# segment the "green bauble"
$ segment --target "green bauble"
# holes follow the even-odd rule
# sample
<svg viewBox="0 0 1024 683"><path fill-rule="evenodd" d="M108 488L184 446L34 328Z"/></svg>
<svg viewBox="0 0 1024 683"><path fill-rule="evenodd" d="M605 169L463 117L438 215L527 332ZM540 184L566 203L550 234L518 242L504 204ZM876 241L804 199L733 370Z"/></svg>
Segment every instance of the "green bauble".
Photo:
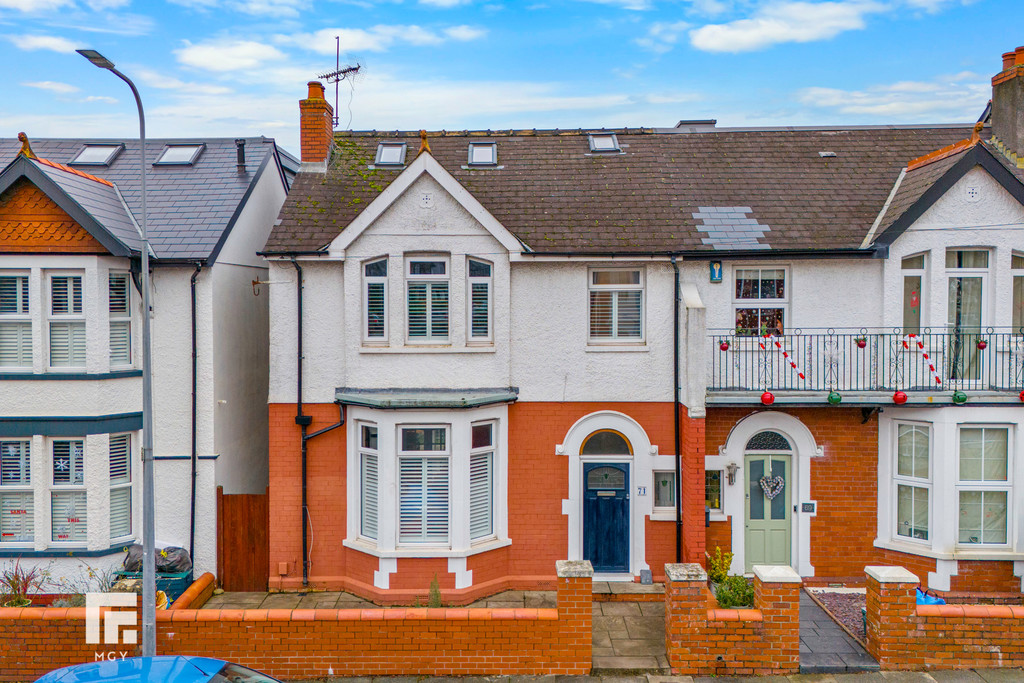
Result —
<svg viewBox="0 0 1024 683"><path fill-rule="evenodd" d="M836 391L831 391L827 397L827 402L831 405L838 405L842 402L842 397L840 393Z"/></svg>
<svg viewBox="0 0 1024 683"><path fill-rule="evenodd" d="M955 404L960 405L966 403L968 397L963 391L957 390L952 394L952 399Z"/></svg>

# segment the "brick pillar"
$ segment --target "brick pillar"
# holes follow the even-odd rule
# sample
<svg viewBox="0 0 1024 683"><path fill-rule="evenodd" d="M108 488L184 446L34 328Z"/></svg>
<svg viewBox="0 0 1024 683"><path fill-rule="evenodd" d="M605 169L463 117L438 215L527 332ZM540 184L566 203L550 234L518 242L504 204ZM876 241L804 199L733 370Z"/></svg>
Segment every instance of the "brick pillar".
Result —
<svg viewBox="0 0 1024 683"><path fill-rule="evenodd" d="M683 506L683 558L686 562L703 564L706 560L705 555L706 539L705 516L705 419L690 417L688 407L680 406L683 433L682 450L682 492L681 499Z"/></svg>
<svg viewBox="0 0 1024 683"><path fill-rule="evenodd" d="M866 639L868 652L877 659L882 669L902 669L919 670L925 667L923 652L917 653L910 640L916 630L916 588L920 583L919 577L901 566L866 566L865 570L867 577L867 593L866 597L867 625Z"/></svg>
<svg viewBox="0 0 1024 683"><path fill-rule="evenodd" d="M571 675L584 675L589 673L591 668L592 638L593 567L589 561L574 561L560 560L555 563L558 580L556 597L560 633L559 644L563 650L566 669L560 673Z"/></svg>
<svg viewBox="0 0 1024 683"><path fill-rule="evenodd" d="M772 674L799 673L799 602L802 580L795 570L788 566L769 566L757 565L753 567L754 574L755 608L762 612L766 650L768 655L766 663Z"/></svg>
<svg viewBox="0 0 1024 683"><path fill-rule="evenodd" d="M300 101L300 126L301 158L302 162L324 162L328 160L333 138L333 109L324 96L324 85L317 81L309 81L308 86L308 98Z"/></svg>
<svg viewBox="0 0 1024 683"><path fill-rule="evenodd" d="M710 657L707 642L701 643L701 630L707 619L707 574L698 563L683 564L666 564L665 569L666 582L665 589L665 615L666 653L673 675L691 675L701 673L701 662Z"/></svg>

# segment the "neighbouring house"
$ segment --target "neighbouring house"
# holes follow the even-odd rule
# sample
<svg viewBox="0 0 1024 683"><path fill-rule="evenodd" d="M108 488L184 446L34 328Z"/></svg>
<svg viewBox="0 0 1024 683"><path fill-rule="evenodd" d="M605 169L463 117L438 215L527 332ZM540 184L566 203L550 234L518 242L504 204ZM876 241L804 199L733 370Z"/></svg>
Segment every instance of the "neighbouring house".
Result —
<svg viewBox="0 0 1024 683"><path fill-rule="evenodd" d="M0 564L19 560L49 570L53 577L81 578L86 568L107 569L122 560L124 547L141 539L141 441L142 409L140 257L140 162L138 140L40 139L27 143L0 138L0 462ZM268 138L147 140L145 164L151 246L156 543L191 549L197 572L217 571L217 488L228 494L266 494L267 476L268 297L254 295L253 280L266 279L267 265L256 253L266 240L298 165Z"/></svg>
<svg viewBox="0 0 1024 683"><path fill-rule="evenodd" d="M863 580L863 566L892 562L911 567L937 589L1019 590L1024 561L1021 476L1022 307L1024 270L1020 111L1024 111L1024 48L996 79L992 124L721 129L708 121L683 121L672 129L334 132L322 85L313 81L300 105L304 163L263 252L270 262L270 586L342 588L385 602L414 601L436 578L447 601L462 602L505 588L552 586L556 559L589 559L600 579L661 578L666 561L699 561L715 547L734 551L733 572L744 573L754 564L788 564L810 580Z"/></svg>

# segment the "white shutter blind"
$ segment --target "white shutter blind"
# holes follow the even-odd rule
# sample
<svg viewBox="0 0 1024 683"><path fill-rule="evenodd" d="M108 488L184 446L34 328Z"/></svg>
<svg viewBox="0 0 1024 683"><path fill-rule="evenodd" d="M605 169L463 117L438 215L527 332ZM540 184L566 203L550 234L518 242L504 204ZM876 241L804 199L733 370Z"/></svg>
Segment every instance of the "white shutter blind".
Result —
<svg viewBox="0 0 1024 683"><path fill-rule="evenodd" d="M111 485L131 483L130 445L130 436L126 434L110 436L109 457L109 469L110 481Z"/></svg>
<svg viewBox="0 0 1024 683"><path fill-rule="evenodd" d="M64 484L77 485L84 483L83 472L83 443L79 441L55 441L52 446L53 450L53 484L58 485Z"/></svg>
<svg viewBox="0 0 1024 683"><path fill-rule="evenodd" d="M22 486L31 484L30 471L30 451L29 442L23 441L1 441L0 446L0 486Z"/></svg>
<svg viewBox="0 0 1024 683"><path fill-rule="evenodd" d="M427 337L427 291L428 285L424 283L410 283L408 285L408 337Z"/></svg>
<svg viewBox="0 0 1024 683"><path fill-rule="evenodd" d="M617 295L617 325L616 336L620 338L641 338L642 302L642 291L619 291Z"/></svg>
<svg viewBox="0 0 1024 683"><path fill-rule="evenodd" d="M131 534L131 490L130 485L116 489L112 489L110 493L110 538L117 538Z"/></svg>
<svg viewBox="0 0 1024 683"><path fill-rule="evenodd" d="M605 291L590 291L590 336L598 338L611 337L613 332L613 292Z"/></svg>
<svg viewBox="0 0 1024 683"><path fill-rule="evenodd" d="M448 542L449 513L449 458L424 458L426 485L425 533L424 540Z"/></svg>
<svg viewBox="0 0 1024 683"><path fill-rule="evenodd" d="M130 289L128 275L124 273L111 273L109 277L108 283L109 331L109 348L111 365L130 365L131 359Z"/></svg>
<svg viewBox="0 0 1024 683"><path fill-rule="evenodd" d="M129 313L129 297L128 278L127 274L109 274L109 311L112 316L119 316Z"/></svg>
<svg viewBox="0 0 1024 683"><path fill-rule="evenodd" d="M448 322L449 318L448 303L448 298L449 291L447 282L443 283L431 283L430 288L431 299L430 303L431 313L431 337L443 338L448 336Z"/></svg>
<svg viewBox="0 0 1024 683"><path fill-rule="evenodd" d="M131 363L131 345L130 322L126 320L110 321L110 361L112 365L127 365Z"/></svg>
<svg viewBox="0 0 1024 683"><path fill-rule="evenodd" d="M109 456L109 475L111 487L110 496L110 531L111 539L129 535L131 531L131 463L130 434L119 434L110 437Z"/></svg>
<svg viewBox="0 0 1024 683"><path fill-rule="evenodd" d="M4 322L0 321L0 367L32 367L32 353L31 322Z"/></svg>
<svg viewBox="0 0 1024 683"><path fill-rule="evenodd" d="M0 280L0 314L29 314L28 276L2 276Z"/></svg>
<svg viewBox="0 0 1024 683"><path fill-rule="evenodd" d="M52 493L52 506L51 510L52 528L52 540L62 542L85 542L87 538L86 495L84 491L58 491Z"/></svg>
<svg viewBox="0 0 1024 683"><path fill-rule="evenodd" d="M54 367L71 367L84 366L86 357L86 339L84 322L50 322L50 365Z"/></svg>
<svg viewBox="0 0 1024 683"><path fill-rule="evenodd" d="M470 456L470 537L472 541L493 534L492 513L493 487L493 453L477 453Z"/></svg>
<svg viewBox="0 0 1024 683"><path fill-rule="evenodd" d="M489 282L473 282L471 285L471 337L476 338L488 338L490 333L489 328L489 291L490 287Z"/></svg>
<svg viewBox="0 0 1024 683"><path fill-rule="evenodd" d="M369 453L363 453L361 457L361 502L362 506L361 515L361 535L376 540L378 536L378 460L377 455Z"/></svg>
<svg viewBox="0 0 1024 683"><path fill-rule="evenodd" d="M449 481L448 458L399 458L400 513L399 526L399 540L405 542L447 542L449 521Z"/></svg>
<svg viewBox="0 0 1024 683"><path fill-rule="evenodd" d="M56 276L51 278L51 313L56 315L77 314L82 314L82 285L80 276Z"/></svg>
<svg viewBox="0 0 1024 683"><path fill-rule="evenodd" d="M34 541L34 515L33 492L0 492L0 543L7 542L13 543L30 542Z"/></svg>
<svg viewBox="0 0 1024 683"><path fill-rule="evenodd" d="M383 338L385 334L385 282L368 282L366 286L367 306L366 334L367 338Z"/></svg>

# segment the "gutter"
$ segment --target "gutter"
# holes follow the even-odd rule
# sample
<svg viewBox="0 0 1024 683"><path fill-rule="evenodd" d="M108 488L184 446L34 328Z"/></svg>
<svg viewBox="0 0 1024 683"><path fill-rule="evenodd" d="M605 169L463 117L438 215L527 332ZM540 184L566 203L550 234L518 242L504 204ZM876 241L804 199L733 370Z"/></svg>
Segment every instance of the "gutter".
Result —
<svg viewBox="0 0 1024 683"><path fill-rule="evenodd" d="M675 471L676 489L675 493L676 531L675 537L676 563L682 563L682 534L683 526L682 519L681 480L682 468L680 407L679 402L679 375L680 347L679 340L680 302L680 272L674 255L671 259L674 275L673 318L673 372L672 403L673 407L675 458Z"/></svg>
<svg viewBox="0 0 1024 683"><path fill-rule="evenodd" d="M202 262L195 262L195 269L190 278L191 306L191 345L192 349L191 364L191 484L190 507L190 532L189 551L190 557L195 558L194 554L196 523L195 514L196 504L197 472L198 453L197 440L197 311L196 280L202 268Z"/></svg>
<svg viewBox="0 0 1024 683"><path fill-rule="evenodd" d="M625 252L615 251L540 251L522 252L520 256L533 257L604 258L655 258L670 259L677 258L687 261L702 261L749 258L754 259L799 258L872 258L876 255L872 249L850 248L816 250L812 249L782 249L736 250L644 251Z"/></svg>

